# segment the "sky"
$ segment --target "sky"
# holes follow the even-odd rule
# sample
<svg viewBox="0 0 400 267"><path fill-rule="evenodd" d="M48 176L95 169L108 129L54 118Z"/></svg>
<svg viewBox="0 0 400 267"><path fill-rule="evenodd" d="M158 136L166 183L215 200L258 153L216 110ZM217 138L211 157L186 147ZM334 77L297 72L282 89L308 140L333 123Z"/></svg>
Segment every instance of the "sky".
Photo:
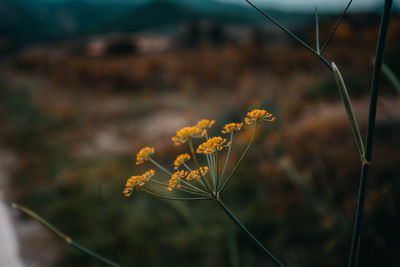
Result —
<svg viewBox="0 0 400 267"><path fill-rule="evenodd" d="M307 12L314 11L316 6L320 12L342 12L350 0L251 0L257 7L272 8L288 12ZM356 11L366 11L375 10L382 7L385 0L353 0L349 12ZM127 2L136 3L144 3L156 0L86 0L84 1L101 2L112 2L116 3L120 2L129 3ZM244 0L214 0L212 1L249 6ZM393 0L393 5L396 10L400 10L400 0ZM39 0L46 2L67 2L72 0ZM199 2L204 0L170 0L168 1ZM35 3L35 0L19 0L25 2ZM81 0L73 0L77 2Z"/></svg>
<svg viewBox="0 0 400 267"><path fill-rule="evenodd" d="M267 6L288 11L305 11L314 10L315 7L322 11L339 11L343 10L346 6L350 0L252 0L253 3L258 6ZM350 11L354 11L367 10L381 6L383 6L384 0L353 0L351 6ZM235 3L240 4L244 2L244 0L216 0L222 2ZM394 0L393 2L396 7L400 7L400 0ZM189 0L192 1L202 1L200 0Z"/></svg>

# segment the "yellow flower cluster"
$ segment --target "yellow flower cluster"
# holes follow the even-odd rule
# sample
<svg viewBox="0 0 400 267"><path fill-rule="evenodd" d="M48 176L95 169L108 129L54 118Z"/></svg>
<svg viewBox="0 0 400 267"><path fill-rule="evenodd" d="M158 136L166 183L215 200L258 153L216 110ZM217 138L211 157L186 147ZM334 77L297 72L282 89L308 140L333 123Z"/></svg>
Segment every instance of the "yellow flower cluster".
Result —
<svg viewBox="0 0 400 267"><path fill-rule="evenodd" d="M225 145L224 144L227 140L220 137L212 137L205 142L199 145L199 146L196 151L196 153L201 154L209 154L222 150Z"/></svg>
<svg viewBox="0 0 400 267"><path fill-rule="evenodd" d="M141 187L153 177L155 173L155 171L151 169L150 171L143 173L145 174L135 176L131 176L127 181L125 187L123 191L123 194L127 197L131 196L133 192L133 189L134 187L138 189Z"/></svg>
<svg viewBox="0 0 400 267"><path fill-rule="evenodd" d="M206 141L200 144L197 148L196 153L199 154L209 155L221 150L225 147L231 146L231 142L227 142L227 140L219 136L210 138L208 138L207 132L207 128L211 128L215 124L215 120L201 119L195 126L185 127L177 131L176 134L172 139L175 145L180 145L185 143L192 138L197 138L206 137ZM198 179L202 176L204 176L209 173L209 168L216 168L208 157L208 162L209 166L204 166L192 171L179 170L179 168L193 157L197 165L197 162L195 154L190 155L186 153L177 156L173 164L175 173L171 174L167 190L171 191L174 189L180 188L182 179L187 179L182 181L184 182ZM248 125L256 123L260 121L274 121L275 119L270 112L263 109L256 109L247 113L247 115L243 122L237 123L229 123L224 126L221 132L223 134L233 133L236 131L240 131L243 127L244 123ZM134 188L141 190L145 183L151 180L155 173L154 169L143 174L130 177L126 182L123 193L127 197L132 195ZM149 160L165 172L170 173L169 171L154 161L151 157L155 152L155 147L144 147L136 154L136 164L139 165ZM192 146L190 148L193 154ZM157 182L155 179L153 182Z"/></svg>
<svg viewBox="0 0 400 267"><path fill-rule="evenodd" d="M177 170L183 163L187 162L191 158L189 154L185 153L185 154L178 155L175 161L174 162L174 169Z"/></svg>
<svg viewBox="0 0 400 267"><path fill-rule="evenodd" d="M180 188L180 183L181 179L184 179L188 174L188 172L186 171L180 170L182 171L178 171L171 175L171 177L169 181L169 185L167 189L169 191L171 191L176 188Z"/></svg>
<svg viewBox="0 0 400 267"><path fill-rule="evenodd" d="M154 147L144 147L137 153L136 158L136 165L142 164L145 160L146 162L150 156L151 155L155 153L155 151Z"/></svg>
<svg viewBox="0 0 400 267"><path fill-rule="evenodd" d="M222 131L220 132L224 134L230 133L232 132L241 130L241 129L243 125L243 123L229 123L224 126Z"/></svg>
<svg viewBox="0 0 400 267"><path fill-rule="evenodd" d="M177 145L184 144L190 138L195 138L204 137L206 133L205 130L203 130L200 128L196 126L192 127L185 127L177 131L176 136L172 138L172 140L176 146Z"/></svg>
<svg viewBox="0 0 400 267"><path fill-rule="evenodd" d="M186 180L189 181L193 179L199 179L200 177L199 171L198 170L194 170L192 171L186 176ZM209 169L207 166L203 166L205 167L200 167L200 170L201 174L203 177L208 173Z"/></svg>
<svg viewBox="0 0 400 267"><path fill-rule="evenodd" d="M247 113L247 117L245 119L245 123L248 125L252 124L260 120L269 121L275 121L275 117L273 117L271 116L273 115L265 110L255 109L250 112Z"/></svg>
<svg viewBox="0 0 400 267"><path fill-rule="evenodd" d="M215 120L212 120L205 119L198 121L198 122L196 126L197 127L203 129L207 128L211 128L215 123Z"/></svg>

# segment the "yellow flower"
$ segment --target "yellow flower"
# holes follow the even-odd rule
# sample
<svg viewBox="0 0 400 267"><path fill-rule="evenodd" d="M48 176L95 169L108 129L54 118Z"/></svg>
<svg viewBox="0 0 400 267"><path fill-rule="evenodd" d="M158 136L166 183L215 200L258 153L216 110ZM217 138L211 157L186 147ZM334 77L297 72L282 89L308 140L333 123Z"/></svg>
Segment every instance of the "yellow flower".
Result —
<svg viewBox="0 0 400 267"><path fill-rule="evenodd" d="M155 171L151 169L150 171L146 172L142 175L132 176L127 180L125 187L123 191L123 194L127 197L131 196L133 192L134 187L135 188L139 190L141 188L140 187L144 186L146 182L147 182L154 176L155 172Z"/></svg>
<svg viewBox="0 0 400 267"><path fill-rule="evenodd" d="M224 126L222 131L220 131L224 134L230 133L232 132L241 130L241 129L243 125L243 123L229 123Z"/></svg>
<svg viewBox="0 0 400 267"><path fill-rule="evenodd" d="M136 165L142 164L145 160L146 162L150 156L151 155L155 153L155 151L154 147L144 147L137 153L136 158Z"/></svg>
<svg viewBox="0 0 400 267"><path fill-rule="evenodd" d="M210 120L204 119L199 121L198 120L196 127L200 128L201 129L210 128L215 124L215 120Z"/></svg>
<svg viewBox="0 0 400 267"><path fill-rule="evenodd" d="M182 154L178 156L177 156L176 160L174 162L174 168L176 171L179 167L181 165L187 161L191 158L189 154L185 153L186 154Z"/></svg>
<svg viewBox="0 0 400 267"><path fill-rule="evenodd" d="M247 113L247 117L245 118L245 122L247 125L252 124L260 120L267 121L275 121L275 117L273 117L271 113L270 113L265 110L256 109L249 112Z"/></svg>
<svg viewBox="0 0 400 267"><path fill-rule="evenodd" d="M196 153L201 154L209 154L222 150L226 141L227 140L220 137L212 137L205 142L199 145L199 146L196 151Z"/></svg>
<svg viewBox="0 0 400 267"><path fill-rule="evenodd" d="M199 172L198 170L194 170L192 171L186 176L186 180L189 181L193 179L199 179L200 177ZM208 173L209 169L207 166L203 166L205 167L200 167L200 170L201 174L203 177Z"/></svg>
<svg viewBox="0 0 400 267"><path fill-rule="evenodd" d="M171 191L176 188L180 188L180 183L181 179L184 179L188 174L188 172L186 171L180 170L182 171L178 171L171 175L171 177L169 181L169 185L167 189L169 191Z"/></svg>
<svg viewBox="0 0 400 267"><path fill-rule="evenodd" d="M143 186L145 181L146 182L150 180L152 176L153 177L155 173L155 171L151 169L152 170L150 170L146 172L141 176L141 181L143 182Z"/></svg>
<svg viewBox="0 0 400 267"><path fill-rule="evenodd" d="M206 132L200 128L196 126L192 127L185 127L177 131L176 136L172 138L172 142L173 141L175 145L179 145L185 143L190 138L195 138L204 137L204 136Z"/></svg>

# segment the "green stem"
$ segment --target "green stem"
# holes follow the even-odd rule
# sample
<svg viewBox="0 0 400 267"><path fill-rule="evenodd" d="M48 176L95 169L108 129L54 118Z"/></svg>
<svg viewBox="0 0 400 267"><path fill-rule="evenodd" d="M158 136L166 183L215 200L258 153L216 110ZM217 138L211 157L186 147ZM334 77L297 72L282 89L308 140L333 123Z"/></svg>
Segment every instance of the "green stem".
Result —
<svg viewBox="0 0 400 267"><path fill-rule="evenodd" d="M208 167L209 165L210 177L211 177L213 186L214 186L216 180L215 177L214 166L215 168L213 160L212 155L208 154L205 155L207 161ZM208 133L206 132L205 138L207 141L209 140ZM211 188L211 185L210 186Z"/></svg>
<svg viewBox="0 0 400 267"><path fill-rule="evenodd" d="M200 180L196 179L197 183L198 181L200 185L203 186L203 187L206 191L207 189L205 185L201 179ZM194 171L185 163L183 163L183 164L188 171L190 172ZM204 193L208 194L207 192L201 189Z"/></svg>
<svg viewBox="0 0 400 267"><path fill-rule="evenodd" d="M246 148L242 155L236 164L225 182L219 191L218 194L222 193L222 192L229 182L233 176L238 167L244 158L253 142L255 137L256 131L258 127L258 121L256 121L253 132L250 142Z"/></svg>
<svg viewBox="0 0 400 267"><path fill-rule="evenodd" d="M193 189L190 188L182 185L181 188L176 188L177 190L188 193L193 194L204 196L207 196L207 194L206 192L201 190L201 191L195 189L199 189L198 188L190 184L183 180L180 181L186 184L193 187ZM154 179L150 179L150 182L152 182L168 187L169 185L165 183ZM205 193L202 193L203 192Z"/></svg>
<svg viewBox="0 0 400 267"><path fill-rule="evenodd" d="M166 173L171 176L172 174L172 172L171 172L161 165L159 164L154 160L150 157L148 158L150 162L151 162L155 165L160 169Z"/></svg>
<svg viewBox="0 0 400 267"><path fill-rule="evenodd" d="M81 245L72 240L70 237L63 233L43 218L31 210L23 206L21 206L15 203L8 203L4 201L4 203L8 204L12 207L18 210L28 216L37 221L54 233L61 238L69 245L89 256L101 262L110 266L117 267L122 266L105 258L95 253Z"/></svg>
<svg viewBox="0 0 400 267"><path fill-rule="evenodd" d="M196 190L203 195L208 196L209 194L205 191L204 191L196 186L191 184L188 182L184 180L181 180L181 182L187 186L191 187L192 188L194 189L192 190Z"/></svg>
<svg viewBox="0 0 400 267"><path fill-rule="evenodd" d="M210 154L206 154L207 163L209 167L210 176L212 181L212 187L216 187L213 185L216 183L215 170L215 164L213 156Z"/></svg>
<svg viewBox="0 0 400 267"><path fill-rule="evenodd" d="M151 195L162 199L171 200L181 200L185 201L198 200L209 200L213 199L209 197L205 197L187 198L177 198L164 196L151 191L142 187L142 188L139 189Z"/></svg>
<svg viewBox="0 0 400 267"><path fill-rule="evenodd" d="M348 119L350 123L354 138L356 145L360 155L361 162L367 164L368 163L365 158L365 149L364 145L359 128L356 117L354 113L350 98L344 81L342 75L337 67L333 61L332 63L333 71L339 92L343 103L345 107Z"/></svg>
<svg viewBox="0 0 400 267"><path fill-rule="evenodd" d="M224 165L223 170L221 174L221 176L218 182L218 185L217 190L219 191L221 183L222 179L223 180L225 173L228 161L229 161L229 157L230 157L231 150L233 143L233 133L235 132L231 132L230 141L231 145L229 146L227 154Z"/></svg>
<svg viewBox="0 0 400 267"><path fill-rule="evenodd" d="M217 194L217 183L220 178L219 176L218 167L219 169L218 165L219 167L218 156L218 152L215 152L215 174L217 177L216 176L215 187L215 194Z"/></svg>
<svg viewBox="0 0 400 267"><path fill-rule="evenodd" d="M326 41L323 45L320 51L321 56L323 52L326 47L330 41L333 37L337 29L348 10L353 0L350 0L347 5L345 9L341 15L335 26L331 32L330 33Z"/></svg>
<svg viewBox="0 0 400 267"><path fill-rule="evenodd" d="M210 186L208 182L203 176L200 169L200 166L197 160L193 146L193 144L191 138L189 138L189 145L192 156L196 167L199 173L200 177L208 192L213 196L215 196L214 194L210 188Z"/></svg>
<svg viewBox="0 0 400 267"><path fill-rule="evenodd" d="M269 15L260 9L256 6L249 0L245 0L246 2L261 14L273 23L280 28L286 33L298 42L307 49L318 57L319 57L322 62L331 70L332 70L331 66L327 60L321 55L298 37L289 30L274 19Z"/></svg>
<svg viewBox="0 0 400 267"><path fill-rule="evenodd" d="M214 191L216 195L217 192L217 182L219 178L218 175L218 152L215 152L213 155L215 170L215 175L216 179L214 183Z"/></svg>
<svg viewBox="0 0 400 267"><path fill-rule="evenodd" d="M315 8L315 16L316 32L316 50L318 55L320 55L320 50L319 33L319 27L318 14L318 10L316 6Z"/></svg>
<svg viewBox="0 0 400 267"><path fill-rule="evenodd" d="M165 168L150 157L149 156L149 161L151 162L159 168L166 173L171 176L173 174ZM187 183L190 186L196 190L196 191L201 192L205 194L207 194L208 193L192 185ZM168 185L159 181L155 180L157 182L160 184L162 184L168 186ZM186 190L179 188L176 189L179 190L187 192ZM184 182L186 181L181 180ZM188 188L187 188L188 190L190 189ZM193 191L189 192L192 193L192 192Z"/></svg>
<svg viewBox="0 0 400 267"><path fill-rule="evenodd" d="M190 172L193 170L185 163L183 163L184 167Z"/></svg>
<svg viewBox="0 0 400 267"><path fill-rule="evenodd" d="M277 266L283 267L284 266L267 248L249 231L241 222L229 209L223 202L221 199L217 198L217 201L224 211L228 216L240 229L244 231L253 242L260 247L275 264Z"/></svg>
<svg viewBox="0 0 400 267"><path fill-rule="evenodd" d="M381 22L376 53L371 85L371 90L368 122L365 157L369 163L371 160L375 125L377 102L380 76L382 69L383 55L388 26L389 26L390 15L393 1L391 0L385 0L385 2ZM362 164L362 170L360 180L359 190L357 202L355 218L354 222L352 240L348 262L348 267L354 267L356 263L356 259L359 251L360 235L361 226L363 214L363 210L366 193L366 187L368 172L368 164Z"/></svg>

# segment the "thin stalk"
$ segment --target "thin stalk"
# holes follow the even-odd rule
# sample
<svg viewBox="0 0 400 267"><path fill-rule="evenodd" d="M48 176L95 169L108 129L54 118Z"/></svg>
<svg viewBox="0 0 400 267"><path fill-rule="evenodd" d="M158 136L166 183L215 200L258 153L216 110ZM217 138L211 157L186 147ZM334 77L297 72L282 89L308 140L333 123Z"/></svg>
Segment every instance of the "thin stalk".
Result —
<svg viewBox="0 0 400 267"><path fill-rule="evenodd" d="M203 176L200 169L200 166L197 160L193 146L193 144L191 138L189 138L189 145L192 156L196 167L199 173L201 179L207 190L210 194L214 196L214 194L210 188L210 186L208 182Z"/></svg>
<svg viewBox="0 0 400 267"><path fill-rule="evenodd" d="M315 9L315 16L316 38L316 46L317 54L320 55L320 50L319 33L319 27L318 10L316 6Z"/></svg>
<svg viewBox="0 0 400 267"><path fill-rule="evenodd" d="M185 185L190 187L199 192L200 192L204 195L208 196L209 194L205 191L190 183L184 180L181 180L181 182Z"/></svg>
<svg viewBox="0 0 400 267"><path fill-rule="evenodd" d="M191 172L193 170L185 163L183 163L183 164L187 170Z"/></svg>
<svg viewBox="0 0 400 267"><path fill-rule="evenodd" d="M227 154L224 165L223 170L221 174L221 176L219 180L217 189L219 192L220 184L221 186L221 181L223 180L225 173L227 165L227 164L229 160L230 155L233 141L233 133L235 132L231 132L230 141L231 145L229 146Z"/></svg>
<svg viewBox="0 0 400 267"><path fill-rule="evenodd" d="M208 155L204 155L206 156L207 164L208 165L210 169L210 173L213 173L213 167L212 162L210 156L211 155L206 154Z"/></svg>
<svg viewBox="0 0 400 267"><path fill-rule="evenodd" d="M256 6L249 0L245 0L246 2L261 14L277 26L294 39L311 52L320 58L321 61L331 70L332 70L331 66L327 60L321 55L298 37L289 30L274 19L269 15L260 9Z"/></svg>
<svg viewBox="0 0 400 267"><path fill-rule="evenodd" d="M363 141L360 132L356 117L354 113L350 98L344 81L342 75L337 67L333 61L332 64L333 71L339 92L343 103L345 107L348 119L350 123L354 138L356 145L360 155L361 163L369 164L365 158L365 149Z"/></svg>
<svg viewBox="0 0 400 267"><path fill-rule="evenodd" d="M255 137L256 131L258 127L258 121L256 121L253 132L250 142L243 153L240 158L236 164L225 182L221 188L218 193L220 194L225 188L233 176L238 167L244 158L253 142Z"/></svg>
<svg viewBox="0 0 400 267"><path fill-rule="evenodd" d="M48 229L54 233L62 239L69 245L89 256L101 262L110 266L117 267L122 266L118 264L99 255L72 240L70 237L63 233L50 223L36 213L29 209L23 206L19 205L15 203L9 203L5 201L1 200L5 203L9 205L13 208L18 210L28 216L40 223Z"/></svg>
<svg viewBox="0 0 400 267"><path fill-rule="evenodd" d="M215 181L214 172L214 166L212 161L212 157L208 154L204 155L206 156L207 163L209 167L210 173L211 178L213 182ZM207 131L206 130L205 138L207 142L209 139L209 137Z"/></svg>
<svg viewBox="0 0 400 267"><path fill-rule="evenodd" d="M205 190L207 190L207 188L201 179L200 180L196 180L201 184L199 185L202 185ZM188 171L192 172L193 170L185 163L183 163L183 164ZM201 191L206 192L204 193L208 194L207 192L203 190Z"/></svg>
<svg viewBox="0 0 400 267"><path fill-rule="evenodd" d="M217 198L216 200L221 207L228 216L240 229L244 231L251 240L267 254L267 255L275 264L277 266L283 267L284 265L255 237L228 208L221 199Z"/></svg>
<svg viewBox="0 0 400 267"><path fill-rule="evenodd" d="M159 168L166 173L171 176L173 174L161 165L156 162L155 160L150 157L149 156L149 161L151 162ZM190 184L187 184L196 189L196 191L200 191L204 193L205 194L206 194L208 193L204 191L199 188L196 187ZM185 190L178 188L177 188L178 190L185 191ZM157 181L160 183L163 183L161 182Z"/></svg>
<svg viewBox="0 0 400 267"><path fill-rule="evenodd" d="M353 0L350 0L345 9L341 15L335 26L331 32L330 33L327 40L326 41L323 45L320 52L320 54L321 56L323 52L326 47L334 35L337 29L341 22L348 10Z"/></svg>
<svg viewBox="0 0 400 267"><path fill-rule="evenodd" d="M172 174L172 172L171 172L161 165L159 164L154 160L150 157L148 158L150 162L151 162L155 165L160 169L166 173L171 176Z"/></svg>
<svg viewBox="0 0 400 267"><path fill-rule="evenodd" d="M207 163L209 167L211 180L212 180L212 184L213 188L216 180L215 177L215 173L214 168L215 170L214 161L212 155L208 154L206 154Z"/></svg>
<svg viewBox="0 0 400 267"><path fill-rule="evenodd" d="M365 155L367 162L371 161L375 124L377 103L380 75L381 75L384 49L390 17L391 10L393 2L392 0L385 0L381 21L379 34L374 67L373 72L371 86L371 90L368 123L366 145L366 151ZM358 254L359 248L360 233L363 213L363 210L366 192L366 187L368 172L368 164L363 164L362 167L356 211L353 230L352 242L350 250L350 255L348 261L348 267L354 267L356 263L356 259Z"/></svg>
<svg viewBox="0 0 400 267"><path fill-rule="evenodd" d="M169 197L161 195L157 193L151 191L142 187L139 189L149 194L158 198L169 200L179 200L184 201L201 200L210 200L213 199L209 197L205 197L187 198L181 198Z"/></svg>
<svg viewBox="0 0 400 267"><path fill-rule="evenodd" d="M218 152L215 152L213 155L215 170L215 175L216 179L214 183L214 190L215 194L217 193L217 189L218 173Z"/></svg>
<svg viewBox="0 0 400 267"><path fill-rule="evenodd" d="M189 188L185 186L181 186L181 188L176 188L177 190L188 193L193 194L204 196L208 196L206 192L201 190L194 186L193 186L185 181L183 180L180 181L183 182L188 185L193 187L193 189ZM150 182L153 182L158 184L163 185L167 187L169 186L168 184L154 179L150 179ZM205 193L200 193L203 192Z"/></svg>

